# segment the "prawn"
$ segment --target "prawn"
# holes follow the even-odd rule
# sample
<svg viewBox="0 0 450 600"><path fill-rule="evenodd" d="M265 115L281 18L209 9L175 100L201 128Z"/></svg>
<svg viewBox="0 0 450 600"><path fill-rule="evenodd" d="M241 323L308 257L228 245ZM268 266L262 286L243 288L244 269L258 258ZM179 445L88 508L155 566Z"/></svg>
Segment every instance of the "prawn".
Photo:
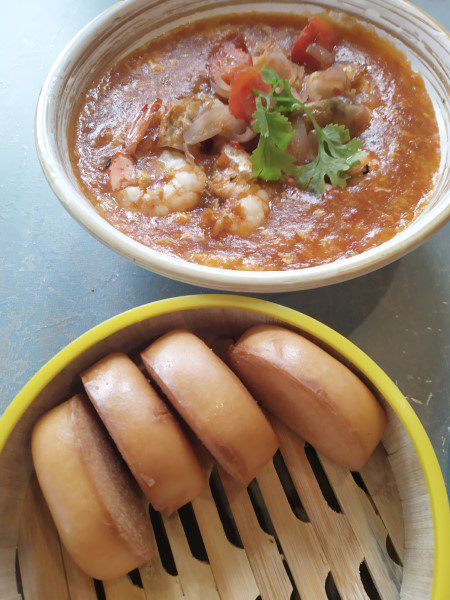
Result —
<svg viewBox="0 0 450 600"><path fill-rule="evenodd" d="M165 216L171 213L191 210L197 206L201 200L201 196L206 184L206 175L202 168L194 164L189 163L181 152L169 150L165 150L157 157L149 161L150 172L139 170L136 164L134 153L151 125L160 121L161 100L156 100L150 107L147 103L142 107L133 120L127 132L121 148L112 159L108 167L109 183L117 201L120 206L129 210L138 211L150 216Z"/></svg>
<svg viewBox="0 0 450 600"><path fill-rule="evenodd" d="M342 65L336 65L321 71L316 71L310 74L305 80L305 91L310 101L314 101L332 98L336 96L347 96L351 95L351 89L352 80L350 71Z"/></svg>
<svg viewBox="0 0 450 600"><path fill-rule="evenodd" d="M117 196L118 203L124 208L141 212L149 216L161 217L176 212L182 212L191 210L199 204L206 184L206 175L202 168L194 164L189 163L181 152L165 150L150 163L155 172L161 172L163 175L162 179L149 184L149 180L143 175L131 184L122 189Z"/></svg>
<svg viewBox="0 0 450 600"><path fill-rule="evenodd" d="M120 190L137 177L138 173L133 155L146 133L152 123L157 120L159 110L161 106L161 99L156 99L151 106L144 104L134 118L126 134L120 149L111 159L107 168L110 187L113 192Z"/></svg>
<svg viewBox="0 0 450 600"><path fill-rule="evenodd" d="M133 120L129 128L123 145L124 149L128 154L132 154L136 151L137 147L142 140L151 125L159 123L160 117L160 110L163 102L158 98L150 106L146 104L142 107Z"/></svg>
<svg viewBox="0 0 450 600"><path fill-rule="evenodd" d="M304 66L297 64L290 60L282 50L274 45L273 42L263 42L258 48L258 53L254 60L254 65L257 69L261 69L266 66L274 70L278 76L288 80L295 93L301 92L304 75Z"/></svg>
<svg viewBox="0 0 450 600"><path fill-rule="evenodd" d="M202 221L203 225L210 228L212 237L228 233L246 237L265 222L270 212L270 199L268 193L252 180L252 166L247 152L238 146L234 146L226 143L217 161L217 167L208 182L209 191L223 200L224 203L211 209L206 210Z"/></svg>

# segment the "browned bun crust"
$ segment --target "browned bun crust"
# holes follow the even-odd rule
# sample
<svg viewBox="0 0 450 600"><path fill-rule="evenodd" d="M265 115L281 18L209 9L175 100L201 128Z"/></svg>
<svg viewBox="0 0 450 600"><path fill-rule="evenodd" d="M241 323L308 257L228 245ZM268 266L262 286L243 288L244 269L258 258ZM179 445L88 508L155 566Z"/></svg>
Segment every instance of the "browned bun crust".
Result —
<svg viewBox="0 0 450 600"><path fill-rule="evenodd" d="M232 371L196 336L186 330L175 330L161 337L142 353L142 358L147 369L172 404L221 466L232 476L244 484L248 484L262 466L268 462L277 449L278 441L269 423L253 398Z"/></svg>
<svg viewBox="0 0 450 600"><path fill-rule="evenodd" d="M43 415L35 425L32 435L32 455L39 483L63 543L72 558L89 576L99 579L111 579L121 576L154 557L153 534L143 498L127 469L97 418L93 409L85 397L77 395Z"/></svg>
<svg viewBox="0 0 450 600"><path fill-rule="evenodd" d="M344 365L313 343L295 332L273 325L259 325L248 330L230 351L231 365L265 408L330 459L352 470L360 470L381 439L386 423L385 413L375 397L359 378Z"/></svg>
<svg viewBox="0 0 450 600"><path fill-rule="evenodd" d="M85 371L81 376L86 391L111 436L147 498L155 509L170 514L197 496L206 484L206 472L202 468L194 450L177 421L134 362L123 353L115 353L107 356Z"/></svg>

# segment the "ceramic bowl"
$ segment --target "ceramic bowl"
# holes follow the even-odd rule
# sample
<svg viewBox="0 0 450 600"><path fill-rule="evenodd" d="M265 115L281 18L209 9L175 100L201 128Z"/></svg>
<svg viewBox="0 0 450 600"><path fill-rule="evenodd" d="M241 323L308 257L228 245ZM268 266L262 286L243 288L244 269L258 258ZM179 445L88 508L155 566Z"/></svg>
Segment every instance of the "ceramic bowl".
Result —
<svg viewBox="0 0 450 600"><path fill-rule="evenodd" d="M126 0L114 4L80 31L57 58L45 82L38 102L35 127L37 150L45 174L52 188L68 212L94 236L115 251L143 267L171 278L206 287L233 291L274 292L313 288L343 281L372 271L394 261L420 244L447 221L450 215L450 85L448 74L450 67L450 36L433 18L405 0L371 0L369 7L366 0L312 0L308 3L213 0ZM69 159L67 129L80 92L112 61L175 26L202 17L233 12L316 12L325 9L338 9L352 15L394 41L406 54L414 67L423 77L435 108L440 132L442 157L437 181L428 207L413 223L382 245L357 255L328 264L290 271L239 271L202 266L160 253L133 240L117 230L103 219L85 197L78 184Z"/></svg>
<svg viewBox="0 0 450 600"><path fill-rule="evenodd" d="M444 481L432 446L416 415L397 387L369 357L338 333L311 318L296 311L256 299L223 295L201 295L165 300L138 307L102 323L64 348L29 381L0 419L0 600L35 599L103 598L179 600L183 598L289 600L295 588L302 598L380 598L384 600L447 600L450 583L450 521ZM213 473L211 485L185 509L168 518L151 515L160 553L152 563L140 567L138 574L96 584L79 570L62 547L33 475L29 438L33 425L43 413L80 390L80 373L107 353L118 350L137 356L137 352L163 333L182 326L207 339L214 335L235 338L248 328L259 323L276 323L309 337L348 366L369 385L387 412L388 424L382 442L359 474L353 474L317 453L315 461L303 442L285 427L273 422L280 440L281 455L263 468L247 491L219 472ZM217 477L221 480L226 497L220 492ZM208 560L198 549L204 544ZM167 560L168 546L172 552L171 564ZM242 541L236 541L236 527ZM193 518L199 526L192 528Z"/></svg>

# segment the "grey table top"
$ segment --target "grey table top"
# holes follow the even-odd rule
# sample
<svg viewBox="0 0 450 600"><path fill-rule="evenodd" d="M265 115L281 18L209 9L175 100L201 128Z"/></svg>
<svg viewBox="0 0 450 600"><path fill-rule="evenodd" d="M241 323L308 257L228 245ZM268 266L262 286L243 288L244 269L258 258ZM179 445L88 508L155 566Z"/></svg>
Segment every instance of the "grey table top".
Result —
<svg viewBox="0 0 450 600"><path fill-rule="evenodd" d="M85 232L64 210L52 193L40 170L33 143L33 118L38 93L50 65L72 35L109 4L108 0L27 0L2 3L0 73L0 299L0 412L4 409L31 376L62 347L89 328L124 310L158 299L206 291L152 274L115 255ZM449 470L448 448L450 435L449 404L450 376L449 363L450 279L449 275L450 229L448 225L420 248L396 263L360 279L318 290L266 296L271 300L307 313L343 333L370 355L396 382L409 399L428 432L448 482ZM418 4L450 29L450 11L448 0L416 0Z"/></svg>

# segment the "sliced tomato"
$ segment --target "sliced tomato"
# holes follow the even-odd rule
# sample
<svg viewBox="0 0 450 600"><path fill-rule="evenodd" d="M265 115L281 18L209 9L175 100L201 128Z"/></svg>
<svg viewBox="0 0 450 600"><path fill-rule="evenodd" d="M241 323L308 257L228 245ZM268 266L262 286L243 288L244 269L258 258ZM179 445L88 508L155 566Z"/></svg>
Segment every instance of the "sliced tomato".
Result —
<svg viewBox="0 0 450 600"><path fill-rule="evenodd" d="M316 31L316 39L317 43L318 43L329 51L332 51L338 42L338 38L336 33L333 28L328 22L323 19L319 17L315 16L310 19L309 23Z"/></svg>
<svg viewBox="0 0 450 600"><path fill-rule="evenodd" d="M240 70L234 77L231 82L231 91L229 101L229 109L232 115L239 119L243 119L251 122L252 116L256 109L256 102L253 90L257 89L267 93L272 88L262 80L260 72L251 65Z"/></svg>
<svg viewBox="0 0 450 600"><path fill-rule="evenodd" d="M214 76L215 72L219 74L225 83L229 84L234 76L240 70L245 67L252 65L252 56L242 47L238 46L236 42L230 40L226 40L213 53L210 64L210 73Z"/></svg>
<svg viewBox="0 0 450 600"><path fill-rule="evenodd" d="M315 29L309 22L302 31L292 47L291 54L291 58L294 62L305 65L311 68L315 68L318 63L315 59L306 52L306 49L315 41L316 33Z"/></svg>
<svg viewBox="0 0 450 600"><path fill-rule="evenodd" d="M329 23L319 17L316 16L309 19L308 23L302 31L292 47L291 56L292 60L297 63L302 64L312 69L317 69L321 66L318 61L307 53L307 48L313 43L318 43L329 51L332 51L338 40L337 36L332 27Z"/></svg>

